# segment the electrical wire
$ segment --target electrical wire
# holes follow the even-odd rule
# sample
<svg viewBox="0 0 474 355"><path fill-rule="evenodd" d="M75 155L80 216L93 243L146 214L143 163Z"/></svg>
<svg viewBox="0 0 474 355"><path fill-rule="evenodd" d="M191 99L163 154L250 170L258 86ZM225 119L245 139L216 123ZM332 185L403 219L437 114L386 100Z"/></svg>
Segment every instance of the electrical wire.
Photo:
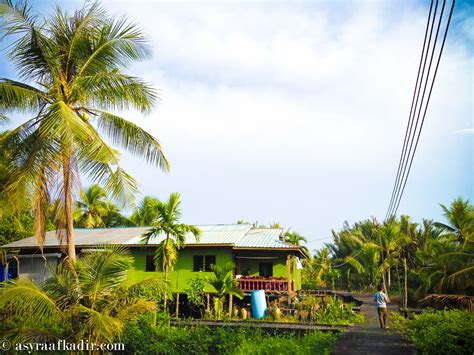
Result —
<svg viewBox="0 0 474 355"><path fill-rule="evenodd" d="M431 68L435 54L436 46L443 17L446 1L444 0L439 19L435 38L432 50L420 105L418 108L418 103L424 76L424 72L430 48L431 38L433 32L438 4L437 0L433 16L429 40L420 80L419 79L420 70L425 50L426 40L432 9L433 1L431 3L421 58L416 82L414 95L412 99L412 104L405 134L405 137L394 186L388 209L386 214L385 221L397 213L406 185L411 169L425 119L434 84L445 44L455 4L455 0L452 3L441 46L438 56L434 73L432 78L428 95L424 108L423 105L427 87L430 80L430 74ZM419 119L422 111L423 111L420 127L418 128ZM417 117L412 135L412 128L415 116ZM415 95L416 99L414 109L413 106Z"/></svg>

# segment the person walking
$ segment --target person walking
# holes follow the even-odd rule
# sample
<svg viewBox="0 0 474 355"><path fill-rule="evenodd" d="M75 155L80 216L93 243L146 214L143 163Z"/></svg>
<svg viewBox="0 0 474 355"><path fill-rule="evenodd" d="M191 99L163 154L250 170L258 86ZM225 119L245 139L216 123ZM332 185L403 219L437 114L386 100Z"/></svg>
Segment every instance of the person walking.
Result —
<svg viewBox="0 0 474 355"><path fill-rule="evenodd" d="M384 329L388 329L387 323L388 313L387 309L387 305L390 301L387 295L383 292L383 288L381 284L378 287L378 292L376 292L374 296L374 300L376 303L378 316L380 324L380 328Z"/></svg>

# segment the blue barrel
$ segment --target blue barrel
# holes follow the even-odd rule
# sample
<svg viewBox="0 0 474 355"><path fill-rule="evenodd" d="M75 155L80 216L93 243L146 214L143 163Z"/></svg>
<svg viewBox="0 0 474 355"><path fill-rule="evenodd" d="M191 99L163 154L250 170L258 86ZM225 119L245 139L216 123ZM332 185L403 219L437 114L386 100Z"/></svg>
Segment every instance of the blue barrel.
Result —
<svg viewBox="0 0 474 355"><path fill-rule="evenodd" d="M5 281L6 271L6 266L0 265L0 282L4 282Z"/></svg>
<svg viewBox="0 0 474 355"><path fill-rule="evenodd" d="M251 296L252 312L253 317L257 319L260 319L266 316L267 310L267 308L265 294L264 290L257 290L251 292Z"/></svg>

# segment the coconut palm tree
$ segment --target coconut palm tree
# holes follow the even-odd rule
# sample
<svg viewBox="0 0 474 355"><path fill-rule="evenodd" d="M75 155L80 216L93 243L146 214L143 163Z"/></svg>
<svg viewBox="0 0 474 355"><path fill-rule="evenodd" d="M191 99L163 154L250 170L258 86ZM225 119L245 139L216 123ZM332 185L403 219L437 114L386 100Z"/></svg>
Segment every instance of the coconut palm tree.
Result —
<svg viewBox="0 0 474 355"><path fill-rule="evenodd" d="M126 322L135 319L144 313L155 311L157 296L162 298L168 291L167 285L161 280L156 279L133 283L126 282L127 271L133 267L133 258L125 249L109 246L102 246L100 251L92 251L84 255L74 263L67 258L47 281L40 285L29 280L23 279L16 281L6 289L0 300L0 311L4 317L5 332L4 336L15 342L27 342L33 340L40 342L47 342L61 340L77 343L85 339L91 344L110 343L117 339L124 329Z"/></svg>
<svg viewBox="0 0 474 355"><path fill-rule="evenodd" d="M133 123L114 113L123 109L134 109L144 113L149 112L157 98L156 91L145 81L122 72L128 64L148 57L150 52L145 36L136 26L125 19L110 17L98 3L88 3L80 10L69 15L58 7L52 16L46 18L34 13L26 1L0 0L0 16L3 20L1 30L5 36L12 36L14 42L9 48L10 59L16 66L21 81L0 78L0 109L2 113L19 111L30 117L25 122L9 133L0 141L0 150L13 151L9 164L12 175L8 190L15 191L25 185L30 193L36 220L35 233L40 249L44 242L45 211L50 198L57 199L56 221L59 238L67 243L68 256L72 260L76 260L73 227L73 205L80 187L80 174L84 174L92 181L100 183L108 194L117 201L124 204L132 200L137 188L136 181L119 166L119 155L104 140L104 134L115 144L167 171L169 167L159 143L152 135Z"/></svg>
<svg viewBox="0 0 474 355"><path fill-rule="evenodd" d="M119 208L115 204L108 200L104 189L103 189L98 185L92 185L86 190L82 190L80 194L80 199L76 201L76 207L74 213L75 225L80 227L89 228L114 227L131 225L132 223L125 218L120 212Z"/></svg>
<svg viewBox="0 0 474 355"><path fill-rule="evenodd" d="M135 209L129 219L134 225L139 226L152 226L157 222L158 218L158 214L157 205L159 204L159 200L149 196L145 196L143 199Z"/></svg>
<svg viewBox="0 0 474 355"><path fill-rule="evenodd" d="M217 319L221 319L224 306L224 299L226 295L229 295L229 315L232 315L232 304L233 296L235 296L242 300L244 295L243 291L239 288L238 283L233 274L235 266L233 263L228 263L222 266L214 264L211 265L211 271L214 273L213 278L207 279L207 282L216 289L216 295L214 298L214 312Z"/></svg>
<svg viewBox="0 0 474 355"><path fill-rule="evenodd" d="M284 236L286 241L292 244L299 246L303 245L302 244L307 242L306 238L298 233L297 232L293 232L287 231Z"/></svg>
<svg viewBox="0 0 474 355"><path fill-rule="evenodd" d="M453 236L461 243L468 241L474 242L474 207L468 200L464 200L461 198L456 198L451 204L449 208L442 204L440 204L441 207L447 220L447 223L436 222L435 225L443 230L448 234Z"/></svg>
<svg viewBox="0 0 474 355"><path fill-rule="evenodd" d="M80 193L80 199L76 201L76 208L74 214L74 218L77 226L88 228L92 228L105 227L105 223L103 217L107 215L106 201L107 197L105 191L98 185L92 185L86 190L82 190Z"/></svg>

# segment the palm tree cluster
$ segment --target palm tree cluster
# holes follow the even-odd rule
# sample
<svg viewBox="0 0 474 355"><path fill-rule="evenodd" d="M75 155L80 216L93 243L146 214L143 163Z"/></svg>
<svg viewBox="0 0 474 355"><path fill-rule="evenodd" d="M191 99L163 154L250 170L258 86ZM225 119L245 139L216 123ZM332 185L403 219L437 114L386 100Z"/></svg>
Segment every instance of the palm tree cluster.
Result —
<svg viewBox="0 0 474 355"><path fill-rule="evenodd" d="M62 340L72 343L78 343L82 340L86 340L91 344L110 343L120 338L126 324L146 313L153 313L157 307L157 301L169 292L166 283L156 278L134 283L126 282L127 271L133 267L133 258L126 250L116 247L105 246L81 256L75 263L68 259L63 262L48 280L39 286L32 281L25 279L14 281L12 285L6 289L0 300L0 314L3 319L0 333L15 343L34 342L55 342Z"/></svg>
<svg viewBox="0 0 474 355"><path fill-rule="evenodd" d="M104 138L164 170L168 170L168 163L162 152L160 144L152 135L133 123L119 116L115 111L133 109L143 113L148 113L157 99L156 90L141 79L127 74L122 70L129 64L149 57L150 51L146 37L139 28L125 19L110 17L98 3L87 3L81 10L69 14L57 7L52 15L47 18L35 13L26 1L0 0L1 31L3 36L12 37L13 43L8 48L11 62L15 65L21 81L0 78L0 109L3 121L7 112L18 111L30 118L0 139L0 151L8 152L8 190L16 201L29 200L34 211L35 233L40 249L43 245L48 206L55 199L55 221L59 238L66 241L70 260L75 260L73 206L80 189L81 174L100 184L117 202L123 205L132 201L137 189L137 182L120 167L119 153L107 143Z"/></svg>
<svg viewBox="0 0 474 355"><path fill-rule="evenodd" d="M381 224L374 218L358 222L351 226L346 223L340 232L333 231L333 242L320 249L307 264L304 271L305 283L315 282L318 287L329 287L327 275L337 270L336 278L339 287L349 289L368 289L380 283L388 289L399 289L403 305L407 305L409 293L419 298L429 293L474 294L474 206L467 201L458 197L449 207L441 205L446 221L442 223L424 219L421 224L413 222L409 216L403 215L399 219L393 218Z"/></svg>

